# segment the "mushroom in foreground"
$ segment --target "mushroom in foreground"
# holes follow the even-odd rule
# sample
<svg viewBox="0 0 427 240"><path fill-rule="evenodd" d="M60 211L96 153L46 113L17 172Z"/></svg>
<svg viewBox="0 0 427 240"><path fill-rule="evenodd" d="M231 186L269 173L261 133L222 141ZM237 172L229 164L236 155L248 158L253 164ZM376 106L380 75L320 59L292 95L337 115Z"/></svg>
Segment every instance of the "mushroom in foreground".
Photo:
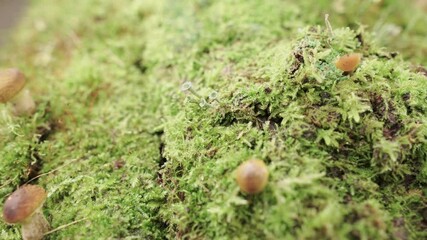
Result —
<svg viewBox="0 0 427 240"><path fill-rule="evenodd" d="M10 69L0 70L0 103L12 102L13 106L14 114L19 116L32 114L35 110L35 103L28 89L24 89L26 82L25 77L23 73L17 69L13 68Z"/></svg>
<svg viewBox="0 0 427 240"><path fill-rule="evenodd" d="M250 194L255 194L260 193L264 189L267 184L269 175L267 167L262 160L255 159L251 159L241 164L237 169L236 175L236 179L241 191Z"/></svg>
<svg viewBox="0 0 427 240"><path fill-rule="evenodd" d="M47 196L46 191L42 187L34 185L24 185L11 194L6 201L3 208L3 218L6 223L13 224L21 224L22 228L22 236L24 240L41 240L50 227L48 222L41 211L42 206Z"/></svg>

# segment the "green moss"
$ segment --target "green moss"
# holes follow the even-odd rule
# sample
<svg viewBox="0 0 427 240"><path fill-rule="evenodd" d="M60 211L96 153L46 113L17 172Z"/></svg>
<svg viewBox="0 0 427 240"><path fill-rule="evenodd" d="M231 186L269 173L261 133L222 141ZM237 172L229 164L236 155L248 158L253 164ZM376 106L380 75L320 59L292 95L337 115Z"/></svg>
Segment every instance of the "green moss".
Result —
<svg viewBox="0 0 427 240"><path fill-rule="evenodd" d="M204 1L103 1L76 3L44 1L32 2L29 14L7 49L0 56L2 66L18 66L25 70L38 105L38 114L27 118L11 117L6 108L2 108L0 134L0 200L4 201L9 193L38 174L45 174L32 181L46 188L49 193L44 212L54 228L83 218L87 219L50 234L51 239L83 238L204 239L350 239L425 238L427 166L426 120L427 82L424 75L415 72L410 62L425 64L425 41L420 41L427 31L414 20L426 18L412 7L397 16L392 15L401 10L402 2L385 1L380 4L363 0L357 8L352 1L343 1L344 10L338 5L341 1L319 1L316 6L309 1L246 1L240 0ZM240 193L233 176L236 166L251 157L261 158L267 163L270 173L269 185L261 195L249 196ZM334 67L337 56L352 52L363 53L362 63L354 73L344 74ZM0 223L1 239L19 239L19 229ZM403 44L381 35L390 23L403 28L402 34L396 36ZM329 12L334 34L328 32L323 21L325 12ZM180 91L183 82L190 82L197 95ZM386 45L393 50L402 50L402 58L380 48ZM368 30L356 24L357 20L374 27Z"/></svg>

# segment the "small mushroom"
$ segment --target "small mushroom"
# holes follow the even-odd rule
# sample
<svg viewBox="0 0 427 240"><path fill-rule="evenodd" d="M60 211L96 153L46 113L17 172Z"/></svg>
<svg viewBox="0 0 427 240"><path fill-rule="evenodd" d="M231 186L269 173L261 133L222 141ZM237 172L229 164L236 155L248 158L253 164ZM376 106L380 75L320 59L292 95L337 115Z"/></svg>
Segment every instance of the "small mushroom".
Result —
<svg viewBox="0 0 427 240"><path fill-rule="evenodd" d="M335 66L339 69L345 72L351 72L355 70L358 66L360 63L362 56L362 54L358 53L352 53L340 57L335 63Z"/></svg>
<svg viewBox="0 0 427 240"><path fill-rule="evenodd" d="M24 240L39 240L43 238L44 234L48 231L50 227L48 222L41 211L42 206L47 196L46 191L42 187L34 185L24 185L11 194L6 201L3 208L3 218L6 223L13 224L21 224L22 227L21 232Z"/></svg>
<svg viewBox="0 0 427 240"><path fill-rule="evenodd" d="M256 159L252 159L242 163L237 169L236 175L236 179L241 191L250 194L256 194L262 192L265 187L268 181L269 172L265 163L261 160Z"/></svg>
<svg viewBox="0 0 427 240"><path fill-rule="evenodd" d="M14 68L9 69L0 70L0 103L11 102L13 106L13 110L14 114L18 116L27 115L34 113L35 109L35 103L33 99L29 90L24 88L26 83L25 77L22 72Z"/></svg>

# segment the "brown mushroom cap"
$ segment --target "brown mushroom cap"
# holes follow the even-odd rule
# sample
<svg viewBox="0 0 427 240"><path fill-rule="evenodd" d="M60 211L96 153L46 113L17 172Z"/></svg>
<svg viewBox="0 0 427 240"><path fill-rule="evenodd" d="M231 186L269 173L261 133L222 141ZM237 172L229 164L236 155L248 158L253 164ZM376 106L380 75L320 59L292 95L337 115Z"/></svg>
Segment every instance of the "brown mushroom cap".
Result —
<svg viewBox="0 0 427 240"><path fill-rule="evenodd" d="M4 205L3 212L3 217L6 223L17 223L22 221L31 216L36 210L42 206L47 196L46 191L42 187L34 185L26 185L21 187L11 194L7 199Z"/></svg>
<svg viewBox="0 0 427 240"><path fill-rule="evenodd" d="M25 82L25 77L22 72L17 69L13 68L10 69L0 70L0 102L3 103L7 102L19 93L25 85L26 81Z"/></svg>
<svg viewBox="0 0 427 240"><path fill-rule="evenodd" d="M358 53L352 53L340 57L335 63L335 66L339 69L345 72L351 72L355 70L358 66L360 63L362 56L362 54Z"/></svg>
<svg viewBox="0 0 427 240"><path fill-rule="evenodd" d="M255 194L260 192L264 189L267 184L269 175L267 167L262 160L255 159L251 159L241 164L238 168L236 174L236 179L239 186L242 191L249 194Z"/></svg>

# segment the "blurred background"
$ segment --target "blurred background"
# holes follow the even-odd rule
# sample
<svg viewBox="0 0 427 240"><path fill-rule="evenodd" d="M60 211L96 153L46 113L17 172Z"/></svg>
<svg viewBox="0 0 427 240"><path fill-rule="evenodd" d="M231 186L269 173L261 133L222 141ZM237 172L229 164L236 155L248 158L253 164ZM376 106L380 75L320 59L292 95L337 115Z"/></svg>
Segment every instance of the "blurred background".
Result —
<svg viewBox="0 0 427 240"><path fill-rule="evenodd" d="M423 65L427 64L426 56L427 52L427 23L426 19L427 9L427 0L360 0L356 1L350 0L283 0L296 4L307 11L304 17L308 25L323 25L324 14L328 12L333 27L338 27L347 26L356 29L360 23L366 27L368 32L373 32L376 39L380 45L387 47L389 51L398 51L403 55L405 59ZM20 17L25 16L25 11L27 7L39 1L19 0L0 0L0 46L4 48L7 39L12 39L11 29L19 22ZM208 2L208 0L195 0L195 2ZM85 0L85 5L90 4L91 0ZM93 1L93 8L97 8L96 1ZM46 8L55 8L46 3ZM33 25L38 25L36 20ZM10 45L14 45L9 40ZM68 11L73 11L72 8Z"/></svg>
<svg viewBox="0 0 427 240"><path fill-rule="evenodd" d="M357 24L363 24L367 26L367 30L375 33L377 39L380 44L386 47L391 51L400 51L405 57L421 64L426 64L425 55L427 51L427 45L425 33L427 24L425 14L427 11L427 0L366 0L360 1L338 0L328 0L296 1L289 1L296 3L303 9L307 9L311 16L307 18L310 24L323 24L323 17L326 12L331 15L330 20L334 27L341 27L346 26L357 28ZM31 5L31 1L27 0L0 0L0 47L5 47L5 43L8 39L12 39L11 34L12 27L17 25L20 18L24 15L27 5ZM37 24L36 19L33 24ZM413 12L414 8L418 11Z"/></svg>
<svg viewBox="0 0 427 240"><path fill-rule="evenodd" d="M2 45L5 41L7 37L9 31L12 26L16 24L19 18L23 12L27 4L27 0L0 0L0 45Z"/></svg>

